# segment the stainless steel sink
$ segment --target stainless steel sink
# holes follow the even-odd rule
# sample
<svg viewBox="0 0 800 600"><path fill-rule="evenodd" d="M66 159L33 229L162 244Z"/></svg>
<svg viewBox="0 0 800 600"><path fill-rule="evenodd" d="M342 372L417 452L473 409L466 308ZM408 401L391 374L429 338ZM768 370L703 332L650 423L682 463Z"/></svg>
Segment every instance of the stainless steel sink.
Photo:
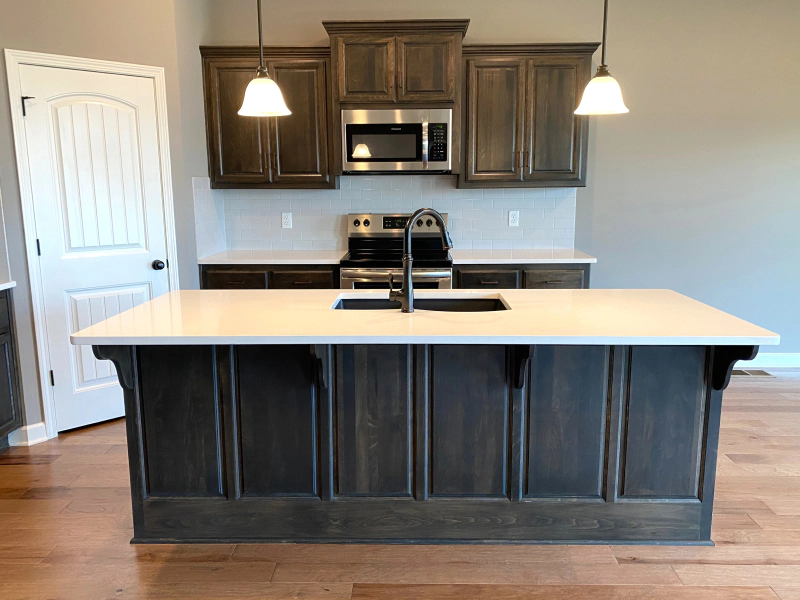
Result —
<svg viewBox="0 0 800 600"><path fill-rule="evenodd" d="M496 297L454 298L433 298L417 297L414 301L414 310L442 311L451 312L484 312L509 310L501 298ZM332 308L344 310L400 310L401 302L382 297L346 297L338 299Z"/></svg>

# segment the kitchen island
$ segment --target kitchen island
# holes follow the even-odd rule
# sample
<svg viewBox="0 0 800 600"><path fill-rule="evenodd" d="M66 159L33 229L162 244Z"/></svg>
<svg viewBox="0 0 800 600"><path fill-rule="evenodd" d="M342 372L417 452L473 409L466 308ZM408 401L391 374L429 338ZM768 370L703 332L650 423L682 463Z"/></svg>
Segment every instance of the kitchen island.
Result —
<svg viewBox="0 0 800 600"><path fill-rule="evenodd" d="M305 541L310 542L542 542L709 543L722 394L736 361L754 357L759 345L778 344L778 335L669 290L502 290L498 292L417 291L417 311L338 309L369 306L364 300L387 298L387 292L348 293L337 290L229 290L172 292L72 335L73 344L93 345L96 358L112 360L124 389L135 542ZM451 298L494 309L486 312L421 311L424 301Z"/></svg>

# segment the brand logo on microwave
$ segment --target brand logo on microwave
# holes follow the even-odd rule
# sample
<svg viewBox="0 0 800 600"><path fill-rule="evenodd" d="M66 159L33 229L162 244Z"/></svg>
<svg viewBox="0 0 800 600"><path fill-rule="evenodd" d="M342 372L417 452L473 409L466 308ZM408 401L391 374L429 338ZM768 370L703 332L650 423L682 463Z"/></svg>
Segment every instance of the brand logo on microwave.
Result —
<svg viewBox="0 0 800 600"><path fill-rule="evenodd" d="M394 131L399 131L403 129L399 127L395 128L389 128Z"/></svg>

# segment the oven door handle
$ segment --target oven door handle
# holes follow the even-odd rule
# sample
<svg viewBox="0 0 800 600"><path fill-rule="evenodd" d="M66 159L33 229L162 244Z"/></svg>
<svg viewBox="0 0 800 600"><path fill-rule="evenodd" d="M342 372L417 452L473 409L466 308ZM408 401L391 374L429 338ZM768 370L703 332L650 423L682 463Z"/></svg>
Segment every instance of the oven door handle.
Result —
<svg viewBox="0 0 800 600"><path fill-rule="evenodd" d="M383 270L379 269L341 269L341 278L354 279L363 279L367 278L371 280L380 279L388 280L389 274L402 276L402 269L387 269ZM421 271L413 270L412 275L413 279L437 279L448 278L452 276L452 272L448 270L437 270Z"/></svg>

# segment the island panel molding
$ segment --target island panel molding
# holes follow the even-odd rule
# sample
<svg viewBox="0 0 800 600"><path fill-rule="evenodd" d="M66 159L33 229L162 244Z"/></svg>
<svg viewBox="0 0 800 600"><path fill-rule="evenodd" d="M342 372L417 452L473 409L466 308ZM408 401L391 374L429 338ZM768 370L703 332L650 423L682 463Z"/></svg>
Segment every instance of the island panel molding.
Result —
<svg viewBox="0 0 800 600"><path fill-rule="evenodd" d="M125 391L135 542L341 541L444 542L636 542L709 544L714 480L722 392L711 385L715 360L730 361L730 347L699 346L503 345L247 345L95 346L96 356L114 359Z"/></svg>

